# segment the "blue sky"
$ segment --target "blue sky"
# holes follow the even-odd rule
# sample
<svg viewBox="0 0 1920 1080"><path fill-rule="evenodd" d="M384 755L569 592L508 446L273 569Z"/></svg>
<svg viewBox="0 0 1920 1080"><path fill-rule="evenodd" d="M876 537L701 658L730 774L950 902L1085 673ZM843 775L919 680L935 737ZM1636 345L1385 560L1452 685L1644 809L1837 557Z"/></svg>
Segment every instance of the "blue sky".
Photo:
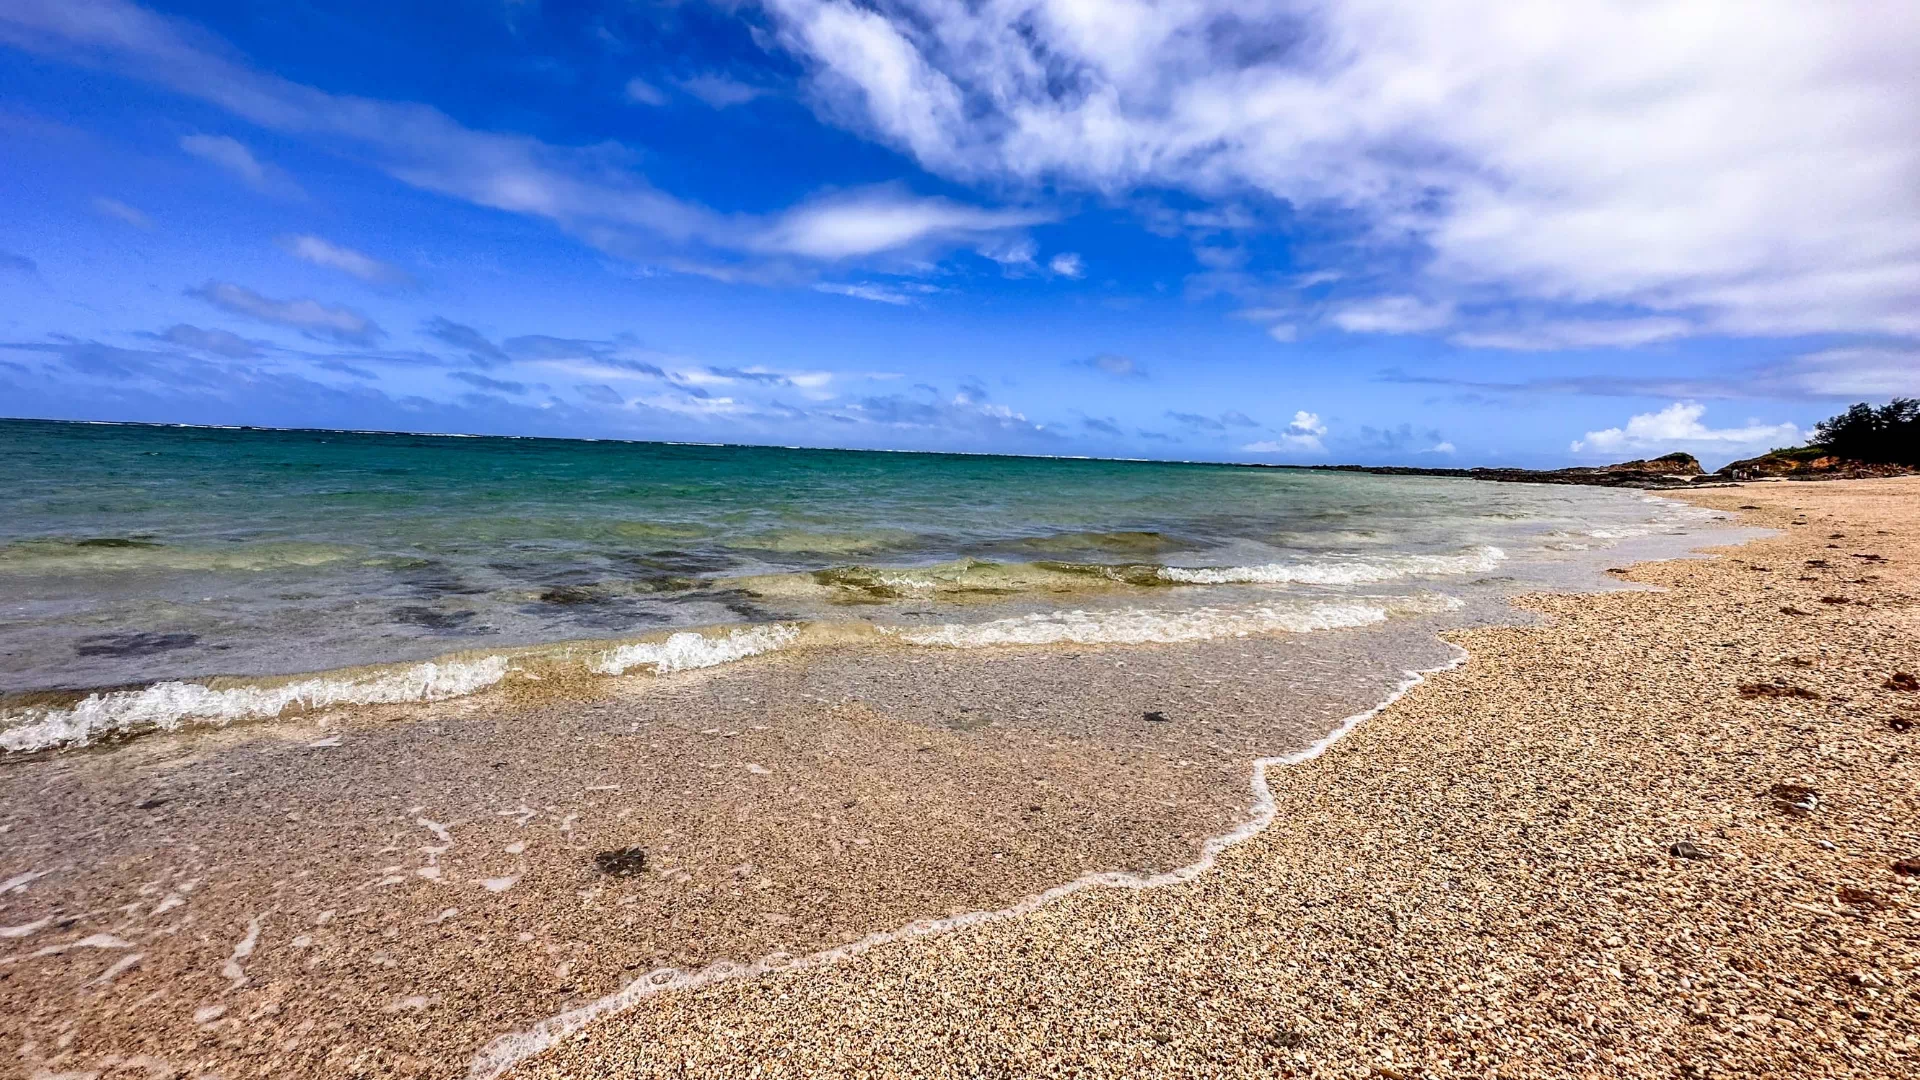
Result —
<svg viewBox="0 0 1920 1080"><path fill-rule="evenodd" d="M1920 107L1911 71L1920 7L1774 1L1569 5L1361 0L809 0L556 3L527 0L136 4L121 0L0 0L0 415L1259 461L1558 465L1689 449L1712 464L1791 442L1846 402L1920 390Z"/></svg>

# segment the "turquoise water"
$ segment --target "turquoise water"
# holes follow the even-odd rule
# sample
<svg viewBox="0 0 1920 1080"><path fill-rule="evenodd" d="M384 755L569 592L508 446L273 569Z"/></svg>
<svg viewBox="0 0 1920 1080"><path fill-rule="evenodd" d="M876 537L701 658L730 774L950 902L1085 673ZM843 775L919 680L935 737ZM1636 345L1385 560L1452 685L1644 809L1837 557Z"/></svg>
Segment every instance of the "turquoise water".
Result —
<svg viewBox="0 0 1920 1080"><path fill-rule="evenodd" d="M311 672L544 642L635 638L676 628L855 621L945 645L1134 640L1318 629L1369 606L1436 604L1478 582L1530 580L1573 553L1629 536L1694 528L1701 513L1632 492L1207 465L546 440L2 421L0 437L9 482L0 496L0 693L138 685L165 679Z"/></svg>

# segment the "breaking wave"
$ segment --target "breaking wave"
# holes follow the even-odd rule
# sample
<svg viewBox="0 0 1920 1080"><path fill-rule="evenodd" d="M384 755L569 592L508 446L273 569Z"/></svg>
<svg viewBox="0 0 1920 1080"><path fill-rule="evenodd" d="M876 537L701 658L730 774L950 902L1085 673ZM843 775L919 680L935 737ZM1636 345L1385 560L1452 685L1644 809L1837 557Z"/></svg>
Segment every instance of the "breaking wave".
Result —
<svg viewBox="0 0 1920 1080"><path fill-rule="evenodd" d="M1370 584L1401 578L1486 573L1495 569L1509 557L1503 549L1485 545L1464 553L1445 555L1337 556L1315 560L1240 567L1208 568L1165 567L1158 572L1166 580L1187 584L1299 584L1332 586Z"/></svg>
<svg viewBox="0 0 1920 1080"><path fill-rule="evenodd" d="M1401 616L1443 612L1462 605L1455 597L1431 594L1196 608L1050 611L978 622L921 627L886 626L864 621L765 624L673 633L660 638L584 647L576 643L394 666L282 678L166 681L139 688L94 692L69 702L17 706L0 711L0 754L85 747L154 732L272 720L336 706L401 704L438 701L486 690L516 677L537 681L553 670L616 677L641 670L656 676L721 665L796 646L890 642L910 646L957 648L1063 644L1158 644L1363 627Z"/></svg>
<svg viewBox="0 0 1920 1080"><path fill-rule="evenodd" d="M246 720L270 719L286 714L346 704L390 704L440 700L472 693L500 682L508 673L508 656L494 655L470 660L427 662L365 676L320 675L271 684L258 683L219 687L199 682L167 681L136 689L91 694L69 707L29 708L14 716L0 717L0 723L16 721L0 731L0 752L26 752L61 747L85 747L97 741L159 731L173 731L190 724L219 727Z"/></svg>
<svg viewBox="0 0 1920 1080"><path fill-rule="evenodd" d="M1203 607L1177 610L1122 609L1118 610L1046 612L976 623L911 629L883 628L886 633L912 645L967 648L1009 645L1084 644L1166 644L1274 633L1301 633L1375 625L1397 616L1434 613L1460 608L1461 600L1447 596L1381 598L1284 606Z"/></svg>
<svg viewBox="0 0 1920 1080"><path fill-rule="evenodd" d="M783 623L732 630L727 635L711 637L692 631L675 633L661 642L643 642L617 646L589 664L589 670L600 675L621 675L636 667L649 666L658 674L716 666L779 649L795 642L801 634L795 627Z"/></svg>

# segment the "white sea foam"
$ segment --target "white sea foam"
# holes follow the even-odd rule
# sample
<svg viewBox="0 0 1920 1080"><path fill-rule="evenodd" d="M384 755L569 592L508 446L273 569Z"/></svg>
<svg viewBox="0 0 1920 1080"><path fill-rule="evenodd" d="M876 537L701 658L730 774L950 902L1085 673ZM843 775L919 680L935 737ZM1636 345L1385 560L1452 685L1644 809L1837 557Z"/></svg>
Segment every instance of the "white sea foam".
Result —
<svg viewBox="0 0 1920 1080"><path fill-rule="evenodd" d="M1209 568L1163 567L1158 573L1163 579L1188 584L1300 584L1338 586L1376 583L1400 578L1485 573L1494 569L1507 559L1507 553L1499 547L1483 546L1455 555L1338 556L1319 560L1258 565Z"/></svg>
<svg viewBox="0 0 1920 1080"><path fill-rule="evenodd" d="M273 719L295 709L437 701L477 692L501 682L511 670L508 655L491 655L468 660L441 660L370 675L322 675L275 684L216 687L195 681L167 681L139 689L92 694L69 707L31 707L0 718L0 753L83 747L104 738L201 726L222 727L236 722ZM691 632L675 633L663 641L628 644L609 649L588 665L594 673L616 675L646 665L659 674L723 664L782 647L800 636L792 626L773 625L738 629L712 638ZM335 737L316 741L313 746L339 745Z"/></svg>
<svg viewBox="0 0 1920 1080"><path fill-rule="evenodd" d="M1288 606L1261 605L1163 610L1132 608L1101 611L1076 610L1038 613L971 624L952 624L923 628L881 628L898 639L913 645L964 648L1011 645L1082 644L1165 644L1275 633L1300 633L1380 624L1396 614L1414 614L1457 609L1462 604L1457 598L1439 595L1426 597L1379 597Z"/></svg>
<svg viewBox="0 0 1920 1080"><path fill-rule="evenodd" d="M198 682L164 681L141 689L92 694L68 708L29 709L6 719L22 721L0 731L0 751L23 752L59 747L83 747L102 737L174 730L187 726L224 726L238 721L270 719L296 708L313 709L345 704L384 704L439 700L467 694L496 684L507 675L508 659L496 654L469 661L428 662L376 675L355 677L324 675L277 684L216 688Z"/></svg>
<svg viewBox="0 0 1920 1080"><path fill-rule="evenodd" d="M628 644L608 650L589 666L598 674L619 675L635 667L652 666L656 674L720 665L778 649L792 643L799 635L797 628L782 624L737 628L724 635L711 637L693 632L674 633L663 641Z"/></svg>

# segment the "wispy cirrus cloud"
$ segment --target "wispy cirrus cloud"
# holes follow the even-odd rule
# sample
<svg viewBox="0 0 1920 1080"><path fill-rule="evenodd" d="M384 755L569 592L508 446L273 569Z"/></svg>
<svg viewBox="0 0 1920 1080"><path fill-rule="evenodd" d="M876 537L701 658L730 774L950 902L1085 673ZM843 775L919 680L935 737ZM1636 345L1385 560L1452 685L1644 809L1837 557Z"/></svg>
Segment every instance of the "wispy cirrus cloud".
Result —
<svg viewBox="0 0 1920 1080"><path fill-rule="evenodd" d="M1920 395L1920 349L1901 345L1858 345L1831 348L1719 372L1548 376L1514 381L1501 381L1461 376L1415 374L1392 368L1379 374L1381 381L1451 388L1475 393L1506 396L1562 395L1704 399L1843 400Z"/></svg>
<svg viewBox="0 0 1920 1080"><path fill-rule="evenodd" d="M1694 333L1694 326L1686 320L1668 317L1611 319L1565 319L1496 327L1483 330L1464 330L1451 336L1449 340L1462 347L1520 351L1552 351L1588 348L1626 348L1678 339Z"/></svg>
<svg viewBox="0 0 1920 1080"><path fill-rule="evenodd" d="M1101 353L1092 356L1069 361L1070 366L1089 369L1119 380L1133 380L1149 378L1146 369L1132 357L1114 353Z"/></svg>
<svg viewBox="0 0 1920 1080"><path fill-rule="evenodd" d="M453 371L447 377L485 391L522 395L528 391L528 385L520 381L496 379L468 371Z"/></svg>
<svg viewBox="0 0 1920 1080"><path fill-rule="evenodd" d="M155 336L162 340L182 347L233 359L251 359L265 354L262 345L225 330L204 328L188 324L177 324Z"/></svg>
<svg viewBox="0 0 1920 1080"><path fill-rule="evenodd" d="M720 73L708 72L678 80L677 84L682 90L712 108L722 109L746 104L774 92L768 88L736 79Z"/></svg>
<svg viewBox="0 0 1920 1080"><path fill-rule="evenodd" d="M92 205L97 212L143 230L151 230L154 226L152 219L144 212L120 200L108 197L100 196L92 199Z"/></svg>
<svg viewBox="0 0 1920 1080"><path fill-rule="evenodd" d="M1443 328L1453 322L1454 312L1451 304L1430 302L1412 296L1399 295L1372 298L1351 302L1335 308L1328 316L1328 322L1349 333L1406 334L1422 333Z"/></svg>
<svg viewBox="0 0 1920 1080"><path fill-rule="evenodd" d="M656 261L680 251L709 251L737 259L791 258L827 262L924 251L1051 219L1044 210L984 208L886 186L831 194L771 215L728 215L659 189L637 168L638 155L614 143L562 147L525 135L470 129L432 106L333 93L255 70L191 25L123 0L19 0L0 9L0 42L149 81L213 105L264 129L348 149L406 184L480 206L548 220L580 240L624 258ZM242 175L260 165L236 140L206 136L199 151ZM735 274L741 280L780 280L778 271ZM696 84L717 95L719 85ZM649 97L644 83L636 100Z"/></svg>
<svg viewBox="0 0 1920 1080"><path fill-rule="evenodd" d="M412 276L392 265L345 246L335 244L317 236L306 234L283 237L280 245L294 257L314 265L344 273L370 284L401 286L413 285Z"/></svg>
<svg viewBox="0 0 1920 1080"><path fill-rule="evenodd" d="M223 169L257 191L282 197L304 197L304 190L282 170L259 160L252 150L235 138L223 135L193 134L181 137L179 144L183 151Z"/></svg>
<svg viewBox="0 0 1920 1080"><path fill-rule="evenodd" d="M1192 431L1219 432L1225 431L1227 426L1225 422L1212 416L1170 410L1163 413L1164 417Z"/></svg>
<svg viewBox="0 0 1920 1080"><path fill-rule="evenodd" d="M266 323L296 330L311 337L352 345L371 345L386 335L370 318L350 308L306 298L274 300L238 284L210 281L187 293L229 313Z"/></svg>
<svg viewBox="0 0 1920 1080"><path fill-rule="evenodd" d="M813 287L815 291L897 306L905 306L914 303L915 297L894 287L868 283L848 283L818 282Z"/></svg>
<svg viewBox="0 0 1920 1080"><path fill-rule="evenodd" d="M507 363L511 359L506 351L471 326L454 322L441 316L432 316L422 328L427 335L442 343L465 352L468 360L476 366L484 368Z"/></svg>
<svg viewBox="0 0 1920 1080"><path fill-rule="evenodd" d="M800 205L780 215L750 240L753 247L764 252L832 261L914 249L930 243L954 243L1019 229L1053 219L1053 213L1035 209L987 209L936 197L917 197L898 184L886 184L825 196Z"/></svg>

